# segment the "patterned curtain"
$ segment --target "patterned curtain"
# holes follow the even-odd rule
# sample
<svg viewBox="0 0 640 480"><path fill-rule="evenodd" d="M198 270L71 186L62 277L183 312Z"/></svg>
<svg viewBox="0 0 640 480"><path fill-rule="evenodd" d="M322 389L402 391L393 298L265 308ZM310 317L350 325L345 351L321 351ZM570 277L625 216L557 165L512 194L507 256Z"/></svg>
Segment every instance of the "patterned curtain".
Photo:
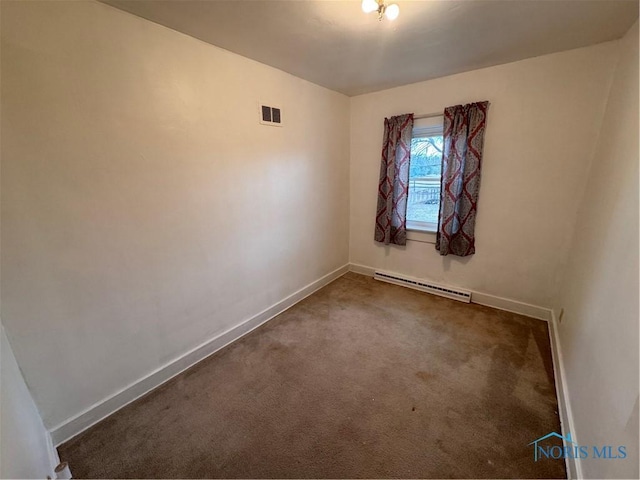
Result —
<svg viewBox="0 0 640 480"><path fill-rule="evenodd" d="M406 245L406 215L409 179L409 171L410 153L413 123L413 114L406 114L385 119L385 126L378 193L378 199L374 240L386 244Z"/></svg>
<svg viewBox="0 0 640 480"><path fill-rule="evenodd" d="M441 195L436 243L436 249L443 255L469 256L475 253L475 241L474 232L480 181L483 145L488 103L488 101L456 106L446 108L444 114L444 145L442 165Z"/></svg>

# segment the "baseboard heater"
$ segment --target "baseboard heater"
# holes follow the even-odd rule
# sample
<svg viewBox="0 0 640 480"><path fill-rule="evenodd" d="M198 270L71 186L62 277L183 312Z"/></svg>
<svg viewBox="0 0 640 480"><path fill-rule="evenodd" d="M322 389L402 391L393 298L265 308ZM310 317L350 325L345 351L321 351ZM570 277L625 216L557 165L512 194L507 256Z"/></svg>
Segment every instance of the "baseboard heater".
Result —
<svg viewBox="0 0 640 480"><path fill-rule="evenodd" d="M381 271L374 271L374 278L377 280L402 286L460 301L466 303L470 303L471 299L471 292L437 284L420 279L404 276L393 273Z"/></svg>

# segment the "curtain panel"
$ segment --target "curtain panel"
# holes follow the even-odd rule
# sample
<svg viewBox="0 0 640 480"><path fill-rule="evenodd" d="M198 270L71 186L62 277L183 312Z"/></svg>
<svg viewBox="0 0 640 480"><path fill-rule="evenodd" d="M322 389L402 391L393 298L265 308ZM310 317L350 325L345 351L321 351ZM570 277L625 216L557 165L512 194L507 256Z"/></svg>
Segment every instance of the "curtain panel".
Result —
<svg viewBox="0 0 640 480"><path fill-rule="evenodd" d="M381 163L374 240L386 244L406 245L406 215L409 180L409 169L412 132L414 120L412 113L389 118L385 118L383 143Z"/></svg>
<svg viewBox="0 0 640 480"><path fill-rule="evenodd" d="M444 112L444 145L442 163L441 196L438 220L438 230L436 240L436 248L441 255L469 256L475 253L475 222L480 183L484 137L487 112L489 103L485 101L464 105L459 105L446 108Z"/></svg>

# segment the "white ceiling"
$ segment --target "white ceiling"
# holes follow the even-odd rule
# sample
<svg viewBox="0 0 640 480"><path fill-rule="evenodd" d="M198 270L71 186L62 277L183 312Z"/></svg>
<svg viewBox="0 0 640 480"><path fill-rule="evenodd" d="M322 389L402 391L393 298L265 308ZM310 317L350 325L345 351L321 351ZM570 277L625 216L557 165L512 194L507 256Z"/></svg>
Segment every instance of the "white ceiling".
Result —
<svg viewBox="0 0 640 480"><path fill-rule="evenodd" d="M102 0L103 2L223 48L280 69L328 88L350 95L355 95L447 75L620 38L638 18L638 0L395 0L400 6L400 15L396 21L378 21L376 15L362 13L359 0L340 1L202 0Z"/></svg>

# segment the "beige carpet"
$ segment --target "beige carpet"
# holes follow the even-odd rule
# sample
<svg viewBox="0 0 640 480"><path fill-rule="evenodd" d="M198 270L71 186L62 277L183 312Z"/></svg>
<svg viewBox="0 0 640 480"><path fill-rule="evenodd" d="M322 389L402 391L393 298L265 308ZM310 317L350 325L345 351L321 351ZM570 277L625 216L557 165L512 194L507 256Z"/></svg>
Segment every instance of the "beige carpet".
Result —
<svg viewBox="0 0 640 480"><path fill-rule="evenodd" d="M564 461L545 459L534 463L531 441L551 431L560 431L547 326L544 322L476 305L470 305L391 285L350 272L244 338L207 359L160 388L123 409L59 448L61 459L69 461L75 478L479 478L565 478Z"/></svg>

